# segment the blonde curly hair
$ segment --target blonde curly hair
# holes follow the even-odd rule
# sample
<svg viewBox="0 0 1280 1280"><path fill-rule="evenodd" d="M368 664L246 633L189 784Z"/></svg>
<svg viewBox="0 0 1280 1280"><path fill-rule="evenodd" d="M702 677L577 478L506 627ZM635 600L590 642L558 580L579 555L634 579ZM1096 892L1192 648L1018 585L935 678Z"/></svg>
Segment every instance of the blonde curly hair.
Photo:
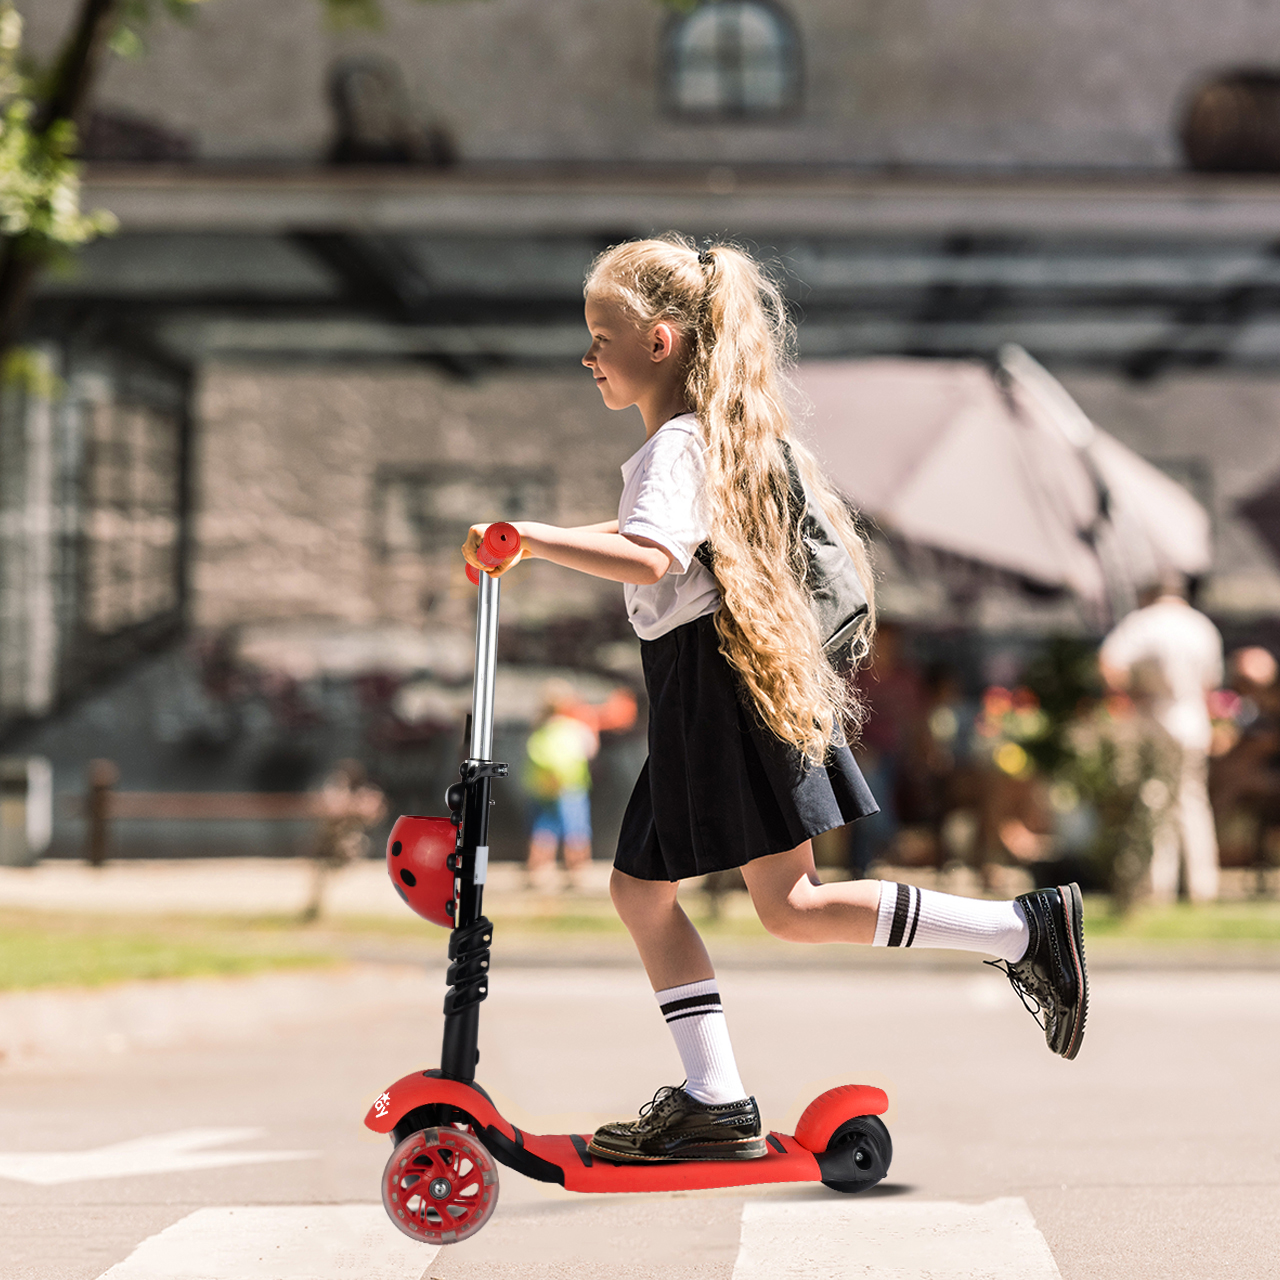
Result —
<svg viewBox="0 0 1280 1280"><path fill-rule="evenodd" d="M666 321L686 339L685 396L705 435L712 561L722 600L715 619L722 653L739 676L766 727L817 765L862 722L862 710L851 684L827 657L804 582L806 558L788 504L788 471L780 441L788 444L805 481L838 531L858 570L870 607L853 645L855 662L866 656L874 628L873 579L867 550L850 510L821 474L810 452L795 440L782 392L794 349L794 332L780 289L745 251L725 243L700 251L686 237L671 235L617 245L596 258L585 280L584 295L618 302L642 331Z"/></svg>

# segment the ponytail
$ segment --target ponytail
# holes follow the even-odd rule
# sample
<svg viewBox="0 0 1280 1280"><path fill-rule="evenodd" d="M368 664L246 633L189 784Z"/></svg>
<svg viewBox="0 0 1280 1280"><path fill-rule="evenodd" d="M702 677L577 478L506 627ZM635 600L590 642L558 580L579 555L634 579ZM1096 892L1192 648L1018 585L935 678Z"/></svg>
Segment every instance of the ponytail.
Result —
<svg viewBox="0 0 1280 1280"><path fill-rule="evenodd" d="M688 342L685 393L706 438L707 491L713 564L722 599L716 618L721 652L739 677L765 725L817 765L843 737L845 723L856 729L862 714L849 681L828 660L804 583L805 559L788 501L788 475L780 441L787 441L805 479L852 554L869 601L873 600L873 583L865 545L845 504L823 479L810 453L794 440L782 389L794 348L794 332L780 289L746 253L726 244L697 252L689 241L675 236L620 245L598 258L586 280L587 294L616 297L645 330L664 320L680 330ZM865 655L874 624L872 608L854 644L858 659Z"/></svg>

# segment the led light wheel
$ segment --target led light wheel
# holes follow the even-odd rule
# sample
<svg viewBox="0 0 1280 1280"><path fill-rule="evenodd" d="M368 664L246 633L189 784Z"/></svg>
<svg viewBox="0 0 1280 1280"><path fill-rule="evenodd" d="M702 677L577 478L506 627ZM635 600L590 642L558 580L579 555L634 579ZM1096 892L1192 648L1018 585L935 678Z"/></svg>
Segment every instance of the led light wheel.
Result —
<svg viewBox="0 0 1280 1280"><path fill-rule="evenodd" d="M396 1146L381 1179L383 1204L393 1223L409 1237L436 1245L450 1244L465 1239L480 1229L492 1214L498 1199L498 1178L495 1164L481 1142L469 1134L453 1128L432 1128L411 1133Z"/></svg>

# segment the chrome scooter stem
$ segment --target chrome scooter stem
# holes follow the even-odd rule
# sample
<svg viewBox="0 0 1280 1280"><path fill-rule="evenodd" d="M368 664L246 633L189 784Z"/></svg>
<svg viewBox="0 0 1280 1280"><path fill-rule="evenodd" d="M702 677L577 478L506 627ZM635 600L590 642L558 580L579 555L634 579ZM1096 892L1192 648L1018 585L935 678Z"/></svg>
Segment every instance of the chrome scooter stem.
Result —
<svg viewBox="0 0 1280 1280"><path fill-rule="evenodd" d="M474 1080L477 1049L479 1005L486 997L492 924L482 915L483 891L487 877L489 812L492 778L506 776L507 766L492 760L497 635L500 582L483 572L479 577L470 754L461 769L464 787L460 837L455 857L458 871L454 929L450 936L444 1033L441 1054L441 1072L446 1078L468 1082Z"/></svg>
<svg viewBox="0 0 1280 1280"><path fill-rule="evenodd" d="M497 632L501 581L481 572L478 597L473 697L471 758L488 762L492 757Z"/></svg>

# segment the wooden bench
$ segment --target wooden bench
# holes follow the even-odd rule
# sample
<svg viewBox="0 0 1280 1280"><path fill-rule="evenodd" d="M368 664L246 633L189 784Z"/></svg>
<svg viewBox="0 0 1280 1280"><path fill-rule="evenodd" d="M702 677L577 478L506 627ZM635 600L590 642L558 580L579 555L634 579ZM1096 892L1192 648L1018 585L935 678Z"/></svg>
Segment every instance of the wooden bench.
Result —
<svg viewBox="0 0 1280 1280"><path fill-rule="evenodd" d="M383 801L376 788L360 787L348 790L330 787L306 793L116 791L120 771L111 760L93 760L89 767L89 787L80 810L86 819L85 856L90 865L103 866L109 854L112 822L125 820L184 821L311 821L337 825L356 817L367 827L380 819Z"/></svg>

